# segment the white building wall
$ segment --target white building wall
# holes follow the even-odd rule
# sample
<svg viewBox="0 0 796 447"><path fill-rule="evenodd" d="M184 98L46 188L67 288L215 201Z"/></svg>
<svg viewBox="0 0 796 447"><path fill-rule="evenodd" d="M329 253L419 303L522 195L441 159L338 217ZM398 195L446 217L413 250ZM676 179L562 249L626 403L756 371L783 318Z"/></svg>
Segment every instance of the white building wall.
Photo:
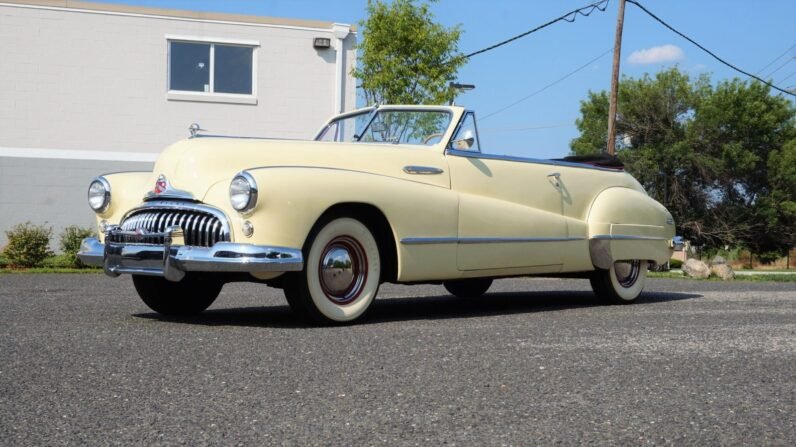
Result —
<svg viewBox="0 0 796 447"><path fill-rule="evenodd" d="M160 16L143 14L140 7L133 13L82 10L91 6L77 2L38 1L30 4L0 3L0 178L0 231L27 220L42 224L42 218L57 228L73 223L84 224L92 217L85 201L85 189L91 178L107 169L150 169L151 162L164 147L188 135L187 127L195 121L213 134L298 138L310 138L334 111L336 43L331 23L309 22L312 26L274 25ZM208 39L256 41L256 104L185 101L167 99L167 34ZM345 88L343 94L344 110L355 108L355 85L350 73L354 63L356 36L352 33L344 41ZM35 182L32 196L34 212L20 204L26 182ZM316 50L312 44L315 37L330 37L333 49ZM42 4L78 4L82 9L43 7ZM82 193L75 197L52 191L63 188L75 191L78 186ZM90 158L96 153L96 161L74 161L69 158ZM0 248L6 236L0 233ZM66 169L59 178L59 167ZM80 154L72 151L97 151Z"/></svg>

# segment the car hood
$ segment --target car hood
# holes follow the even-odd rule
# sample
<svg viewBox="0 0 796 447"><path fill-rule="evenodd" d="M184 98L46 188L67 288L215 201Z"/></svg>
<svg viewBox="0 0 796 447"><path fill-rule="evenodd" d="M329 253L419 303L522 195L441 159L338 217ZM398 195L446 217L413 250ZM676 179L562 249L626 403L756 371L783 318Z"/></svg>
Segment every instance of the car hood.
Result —
<svg viewBox="0 0 796 447"><path fill-rule="evenodd" d="M212 186L220 182L229 182L234 175L243 170L279 166L323 167L350 170L401 178L406 176L402 168L410 164L438 167L448 173L444 156L433 148L400 145L283 140L272 140L233 138L199 137L180 141L170 146L160 155L153 172L155 176L163 175L171 188L189 192L198 200L202 200ZM435 176L413 176L411 180L449 187L448 175Z"/></svg>

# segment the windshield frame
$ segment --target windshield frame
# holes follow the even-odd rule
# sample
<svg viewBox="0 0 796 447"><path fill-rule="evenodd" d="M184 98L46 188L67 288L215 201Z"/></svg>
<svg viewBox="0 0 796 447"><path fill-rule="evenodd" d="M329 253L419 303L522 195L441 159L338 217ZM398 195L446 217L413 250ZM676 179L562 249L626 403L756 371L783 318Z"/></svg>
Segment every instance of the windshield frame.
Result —
<svg viewBox="0 0 796 447"><path fill-rule="evenodd" d="M396 144L420 147L434 148L440 146L444 147L450 137L453 128L457 127L461 117L461 111L455 110L455 107L437 106L395 105L391 105L379 106L377 105L337 115L332 118L322 127L313 140L318 141L333 124L341 120L368 113L365 124L358 128L356 134L357 138L349 143L359 143L362 134L366 132L375 119L379 112L401 111L410 112L440 112L447 113L450 119L440 141L432 145L419 145L403 143L371 142L362 142L365 144Z"/></svg>

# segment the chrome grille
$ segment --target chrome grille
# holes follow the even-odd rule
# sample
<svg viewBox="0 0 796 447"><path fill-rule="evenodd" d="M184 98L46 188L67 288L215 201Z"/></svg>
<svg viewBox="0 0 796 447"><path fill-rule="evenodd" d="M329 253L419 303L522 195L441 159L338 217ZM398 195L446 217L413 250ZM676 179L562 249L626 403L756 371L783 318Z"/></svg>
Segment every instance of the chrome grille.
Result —
<svg viewBox="0 0 796 447"><path fill-rule="evenodd" d="M148 232L157 233L162 233L170 226L178 225L183 229L185 245L192 246L212 247L217 241L230 241L230 236L226 226L222 222L220 218L212 213L198 209L142 208L129 214L121 223L121 230L126 231L145 230L141 236L114 235L111 242L155 244L165 244L164 236L147 235Z"/></svg>

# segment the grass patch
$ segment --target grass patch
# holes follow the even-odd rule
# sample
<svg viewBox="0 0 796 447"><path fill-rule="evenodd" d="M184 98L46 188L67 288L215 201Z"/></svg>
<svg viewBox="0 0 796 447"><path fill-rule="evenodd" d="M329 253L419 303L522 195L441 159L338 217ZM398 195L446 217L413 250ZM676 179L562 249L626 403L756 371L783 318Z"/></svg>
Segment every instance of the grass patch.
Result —
<svg viewBox="0 0 796 447"><path fill-rule="evenodd" d="M77 268L73 267L72 261L68 255L57 255L47 257L42 263L41 267L25 268L10 268L9 263L6 258L0 257L0 274L29 273L76 273L80 274L87 273L98 273L102 272L102 268L89 266L82 268Z"/></svg>
<svg viewBox="0 0 796 447"><path fill-rule="evenodd" d="M79 268L45 267L38 267L36 268L18 269L0 268L0 274L40 274L49 273L72 274L95 274L102 273L102 268Z"/></svg>

